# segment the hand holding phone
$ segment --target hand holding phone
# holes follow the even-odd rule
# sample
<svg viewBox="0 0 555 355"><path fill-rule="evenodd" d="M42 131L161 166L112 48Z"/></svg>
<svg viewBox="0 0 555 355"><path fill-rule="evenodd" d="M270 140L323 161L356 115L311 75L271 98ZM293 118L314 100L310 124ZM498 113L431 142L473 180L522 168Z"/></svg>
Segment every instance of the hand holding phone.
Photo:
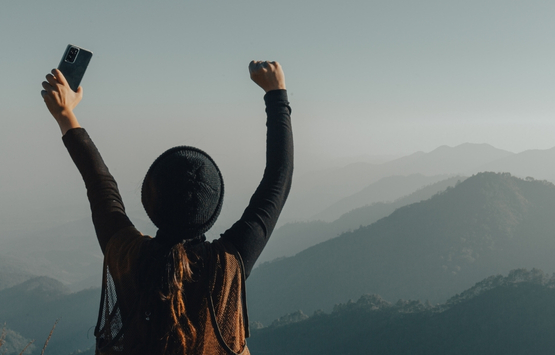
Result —
<svg viewBox="0 0 555 355"><path fill-rule="evenodd" d="M59 69L53 69L51 73L46 75L46 81L43 81L41 94L48 109L57 122L61 130L63 135L70 129L80 127L78 122L73 112L75 108L81 100L83 95L83 90L79 86L76 92L71 89L66 79Z"/></svg>
<svg viewBox="0 0 555 355"><path fill-rule="evenodd" d="M69 44L66 49L58 67L64 76L72 90L76 92L92 57L92 52L88 50Z"/></svg>

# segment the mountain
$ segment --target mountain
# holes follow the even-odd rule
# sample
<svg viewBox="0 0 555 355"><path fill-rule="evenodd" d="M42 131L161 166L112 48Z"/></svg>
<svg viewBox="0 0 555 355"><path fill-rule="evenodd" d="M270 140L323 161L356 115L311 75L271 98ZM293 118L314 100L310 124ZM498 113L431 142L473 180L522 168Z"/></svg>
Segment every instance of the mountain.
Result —
<svg viewBox="0 0 555 355"><path fill-rule="evenodd" d="M374 164L362 162L349 164L342 167L311 172L299 176L295 175L290 196L282 214L282 221L286 222L298 221L307 219L329 206L346 197L356 193L371 184L385 177L397 175L404 176L414 174L420 174L428 176L447 174L458 174L469 175L480 172L480 168L489 163L515 155L513 153L495 148L487 144L474 144L466 143L455 147L441 146L428 153L419 152L381 164Z"/></svg>
<svg viewBox="0 0 555 355"><path fill-rule="evenodd" d="M516 176L523 178L530 176L532 176L537 179L544 179L550 181L555 181L555 165L551 163L555 160L555 147L547 150L530 150L520 153L508 156L483 165L480 171L499 171L508 172Z"/></svg>
<svg viewBox="0 0 555 355"><path fill-rule="evenodd" d="M90 216L41 230L21 234L3 241L0 253L0 289L2 289L2 279L3 264L12 264L22 266L16 269L21 270L27 275L45 275L61 281L64 284L69 286L72 291L77 291L91 287L99 287L101 283L103 256L99 246ZM141 231L149 230L149 223L136 218L132 220ZM17 271L11 271L14 281L17 276ZM22 281L26 278L21 275L18 280Z"/></svg>
<svg viewBox="0 0 555 355"><path fill-rule="evenodd" d="M413 174L406 176L402 176L396 175L383 178L372 184L371 184L355 194L346 197L338 201L312 217L311 220L320 220L330 222L335 220L344 214L357 208L372 204L378 202L392 202L417 190L423 187L448 178L450 176L444 175L425 176L421 174Z"/></svg>
<svg viewBox="0 0 555 355"><path fill-rule="evenodd" d="M14 286L27 280L34 276L33 272L25 263L21 262L17 259L6 255L0 255L0 290Z"/></svg>
<svg viewBox="0 0 555 355"><path fill-rule="evenodd" d="M394 212L396 209L406 205L428 199L437 193L441 192L448 188L454 186L466 177L455 176L424 187L391 203L378 202L370 205L358 208L346 213L336 220L330 223L321 221L302 222L288 223L276 230L272 235L267 246L261 255L259 261L260 263L273 260L280 257L292 256L301 251L312 246L332 238L336 237L345 232L354 230L362 226L371 224L382 218L387 216Z"/></svg>
<svg viewBox="0 0 555 355"><path fill-rule="evenodd" d="M57 319L59 320L48 345L46 353L55 354L67 354L78 349L87 349L94 344L94 337L92 331L97 319L100 300L100 289L89 289L73 293L59 281L45 276L30 279L18 285L0 291L0 322L5 323L13 330L25 338L35 340L38 345L37 349L41 349ZM26 355L32 353L26 351Z"/></svg>
<svg viewBox="0 0 555 355"><path fill-rule="evenodd" d="M310 317L289 317L290 322L278 322L267 328L253 330L248 343L251 353L271 355L284 354L322 355L331 354L365 354L396 355L400 354L429 355L469 354L478 355L502 354L507 355L530 354L543 355L552 354L555 347L555 301L555 278L546 276L540 270L513 270L507 277L497 276L487 278L462 294L454 297L445 304L434 306L416 301L399 301L393 304L376 295L364 295L356 302L336 305L330 315L319 312Z"/></svg>
<svg viewBox="0 0 555 355"><path fill-rule="evenodd" d="M25 353L30 353L36 350L38 348L34 343L30 344L32 340L27 339L22 336L18 333L8 328L4 324L0 337L0 350L2 354L7 355L15 355L20 354L25 348Z"/></svg>
<svg viewBox="0 0 555 355"><path fill-rule="evenodd" d="M267 324L281 315L300 309L306 312L323 309L344 299L354 298L361 294L377 292L387 300L406 299L419 299L440 302L472 285L476 281L493 274L505 273L512 269L537 267L549 271L555 270L555 259L552 254L555 249L555 185L544 181L518 179L509 174L479 173L427 200L400 208L387 217L376 222L309 248L292 257L261 265L253 271L248 281L250 319Z"/></svg>

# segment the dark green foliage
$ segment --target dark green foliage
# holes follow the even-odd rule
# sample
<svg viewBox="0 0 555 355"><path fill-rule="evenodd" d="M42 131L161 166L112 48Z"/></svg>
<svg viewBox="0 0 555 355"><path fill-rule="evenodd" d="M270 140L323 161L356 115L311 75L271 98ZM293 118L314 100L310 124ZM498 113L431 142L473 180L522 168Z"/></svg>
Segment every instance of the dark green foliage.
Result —
<svg viewBox="0 0 555 355"><path fill-rule="evenodd" d="M345 234L310 248L292 257L264 265L254 270L248 280L250 316L252 321L259 321L266 325L281 315L300 309L309 314L317 309L327 310L330 305L366 293L378 293L388 300L405 299L428 299L433 302L444 302L448 297L469 287L475 282L492 274L505 273L512 269L537 267L549 271L555 271L555 259L551 256L555 248L555 185L541 181L525 181L506 174L482 173L467 179L456 186L425 201L400 208L390 215L369 226Z"/></svg>
<svg viewBox="0 0 555 355"><path fill-rule="evenodd" d="M363 296L358 302L338 305L331 314L319 314L297 323L255 330L249 340L249 348L255 354L320 354L388 354L441 355L470 354L475 355L552 354L555 347L555 279L546 277L539 271L516 270L507 277L490 277L445 304L434 307L417 302L399 302L394 305L384 301L377 296Z"/></svg>

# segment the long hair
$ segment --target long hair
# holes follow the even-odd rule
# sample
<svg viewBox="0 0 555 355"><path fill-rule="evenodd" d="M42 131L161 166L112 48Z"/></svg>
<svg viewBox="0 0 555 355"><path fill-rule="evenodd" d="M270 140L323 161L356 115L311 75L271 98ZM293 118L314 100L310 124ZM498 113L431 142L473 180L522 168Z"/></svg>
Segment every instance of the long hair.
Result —
<svg viewBox="0 0 555 355"><path fill-rule="evenodd" d="M186 349L194 348L197 337L196 329L187 314L186 303L186 295L184 291L184 285L194 282L194 270L196 262L191 259L183 243L178 243L168 248L164 246L152 251L156 252L146 266L148 270L143 276L141 283L146 286L144 292L140 299L139 310L144 314L140 315L145 318L147 327L143 333L145 346L151 353L160 354L185 354Z"/></svg>

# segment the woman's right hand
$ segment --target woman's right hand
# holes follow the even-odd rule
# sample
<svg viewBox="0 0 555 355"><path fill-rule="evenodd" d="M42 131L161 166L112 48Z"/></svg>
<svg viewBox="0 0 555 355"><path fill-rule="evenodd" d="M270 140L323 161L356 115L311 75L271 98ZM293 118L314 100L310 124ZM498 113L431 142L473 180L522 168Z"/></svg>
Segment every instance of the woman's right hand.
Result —
<svg viewBox="0 0 555 355"><path fill-rule="evenodd" d="M285 82L284 74L281 66L278 62L272 61L251 61L249 65L249 70L251 79L258 85L267 92L274 90L286 89Z"/></svg>
<svg viewBox="0 0 555 355"><path fill-rule="evenodd" d="M81 87L79 87L76 93L70 87L62 73L57 69L53 69L51 73L46 75L46 81L41 82L43 88L41 94L48 109L57 122L63 134L65 134L69 129L81 127L80 126L73 112L74 109L82 99L83 91Z"/></svg>

